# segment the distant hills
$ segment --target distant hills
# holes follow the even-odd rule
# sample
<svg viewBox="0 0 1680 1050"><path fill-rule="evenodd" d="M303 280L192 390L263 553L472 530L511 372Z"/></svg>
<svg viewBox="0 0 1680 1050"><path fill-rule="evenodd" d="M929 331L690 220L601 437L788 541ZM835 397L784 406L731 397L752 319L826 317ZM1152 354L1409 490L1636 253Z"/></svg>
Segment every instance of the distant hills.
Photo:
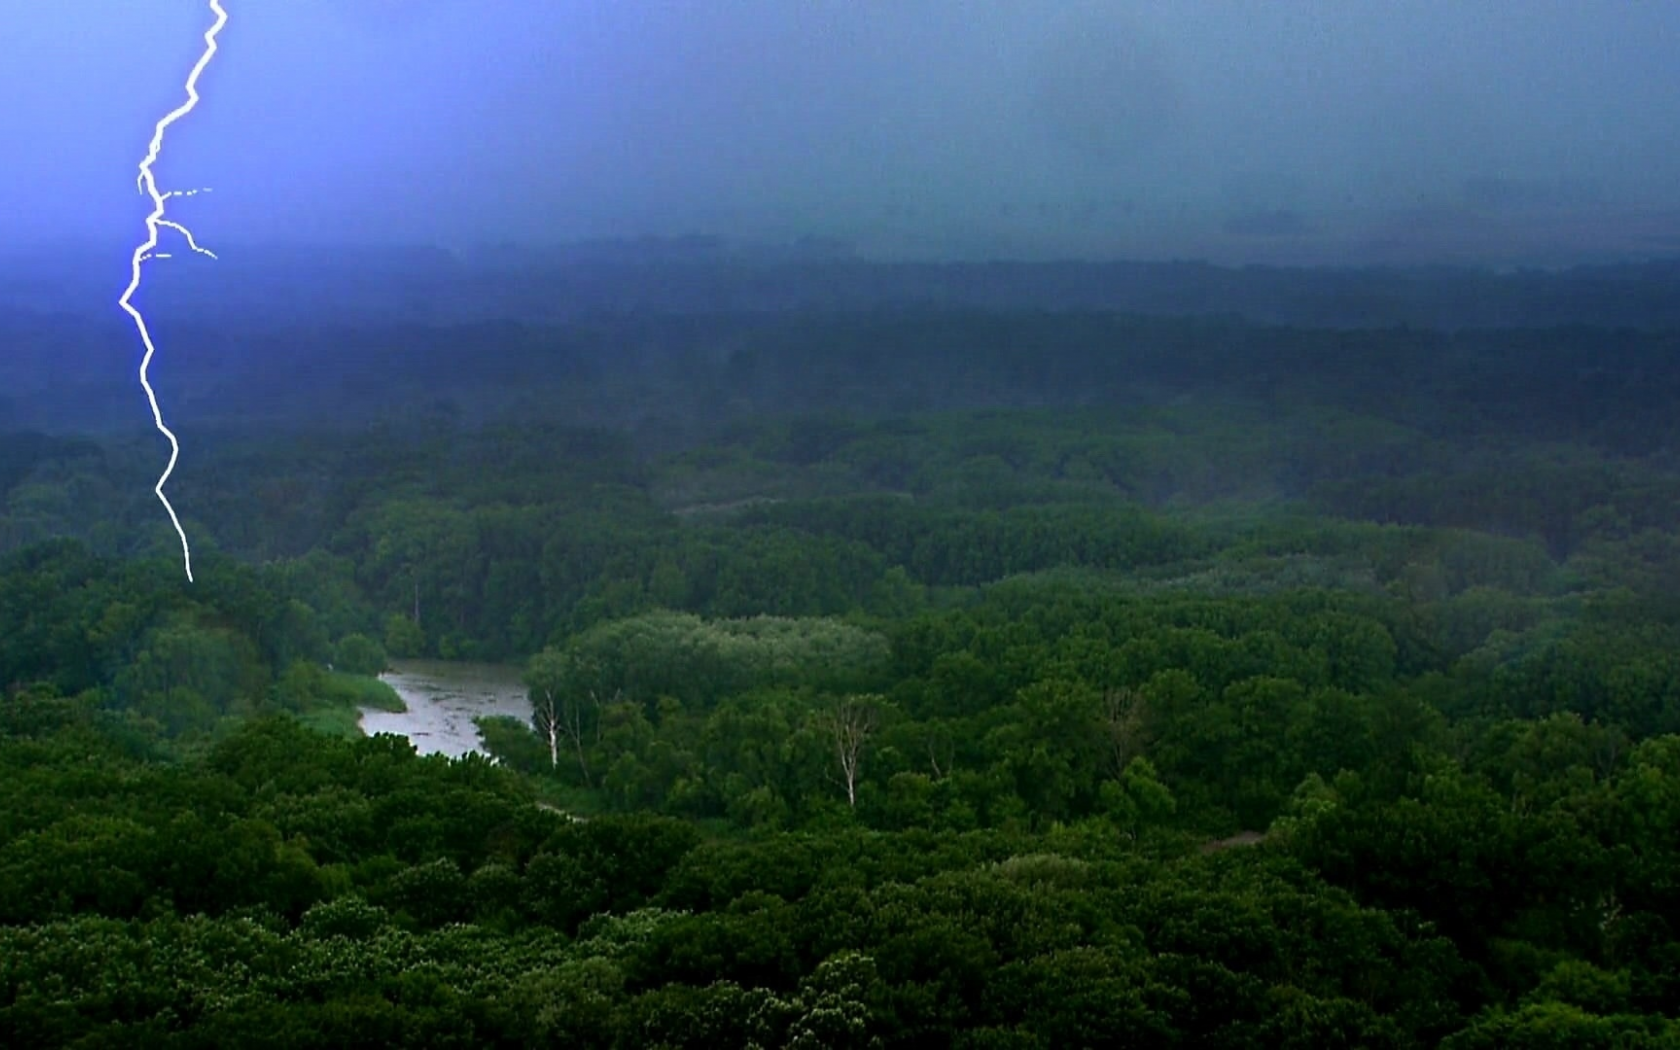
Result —
<svg viewBox="0 0 1680 1050"><path fill-rule="evenodd" d="M220 261L179 258L148 274L141 302L161 316L221 323L408 322L427 324L490 320L555 321L602 313L648 312L693 314L814 309L852 311L912 306L1117 311L1157 314L1233 314L1257 321L1319 327L1415 326L1446 329L1573 324L1649 328L1680 324L1680 242L1658 260L1561 268L1505 270L1451 266L1375 266L1356 268L1215 265L1204 261L884 262L860 258L847 242L818 238L771 245L729 243L718 237L597 240L553 247L484 247L458 252L432 247L222 245ZM126 255L85 248L0 256L0 313L72 315L106 320L126 278ZM1244 217L1235 224L1247 236L1272 235L1301 221L1287 212ZM1414 217L1414 226L1448 221L1433 213Z"/></svg>
<svg viewBox="0 0 1680 1050"><path fill-rule="evenodd" d="M1219 369L1239 388L1265 390L1274 377L1342 367L1337 332L1368 333L1352 341L1380 396L1384 371L1492 354L1488 382L1516 383L1541 362L1553 380L1579 374L1605 397L1632 398L1644 406L1680 369L1671 345L1680 331L1680 260L1504 273L1462 268L1226 268L1199 262L881 263L849 258L846 245L816 241L762 250L697 238L455 253L433 248L226 250L219 263L188 259L157 268L141 295L160 348L152 373L171 419L188 426L255 422L357 425L436 403L466 423L510 414L586 426L690 428L754 414L825 411L843 403L885 412L1023 404L1114 403L1171 395L1200 370ZM151 418L134 378L141 346L114 304L121 274L87 254L0 260L0 429L139 431ZM1306 358L1271 357L1282 329L1316 332ZM1173 347L1226 347L1218 362L1187 355Z"/></svg>

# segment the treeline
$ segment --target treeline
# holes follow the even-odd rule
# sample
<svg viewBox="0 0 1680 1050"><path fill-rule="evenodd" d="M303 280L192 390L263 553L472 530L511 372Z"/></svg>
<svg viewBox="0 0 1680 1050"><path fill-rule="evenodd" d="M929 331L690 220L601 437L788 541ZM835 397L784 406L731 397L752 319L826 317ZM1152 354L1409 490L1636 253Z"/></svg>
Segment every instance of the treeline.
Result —
<svg viewBox="0 0 1680 1050"><path fill-rule="evenodd" d="M395 654L519 659L596 623L665 607L710 617L900 615L1014 574L1078 568L1142 581L1192 577L1236 587L1239 577L1293 573L1298 584L1400 587L1420 598L1440 598L1482 584L1521 594L1616 586L1665 623L1680 612L1668 581L1680 557L1665 528L1680 510L1680 486L1663 456L1618 457L1581 445L1464 442L1341 412L1279 417L1250 405L1221 402L1119 416L1106 412L938 415L870 421L827 416L738 427L706 447L651 459L638 456L626 436L543 427L469 428L441 412L362 436L238 437L207 446L171 491L198 554L264 562L309 580L297 597L333 620L328 634L370 633ZM131 451L35 438L14 442L17 481L9 491L0 536L16 546L67 533L101 556L172 556L179 542L144 485L123 492L118 477L150 477L149 461Z"/></svg>
<svg viewBox="0 0 1680 1050"><path fill-rule="evenodd" d="M1527 722L1584 725L1581 749L1605 776L1641 740L1680 733L1680 631L1590 610L1567 619L1484 589L1419 610L1393 599L1299 588L1252 596L1095 594L1087 587L1025 582L996 588L979 605L892 621L890 660L876 657L871 633L830 623L786 622L746 643L741 625L662 613L604 624L536 656L528 673L546 753L526 727L492 725L491 748L519 769L554 772L589 807L730 820L744 827L818 827L838 815L878 828L1044 827L1101 816L1134 823L1156 819L1218 835L1269 826L1302 782L1350 770L1391 793L1425 775L1431 754L1463 760Z"/></svg>
<svg viewBox="0 0 1680 1050"><path fill-rule="evenodd" d="M641 448L662 453L707 442L728 424L827 413L873 417L940 411L1098 406L1126 411L1196 397L1339 409L1460 438L1514 431L1642 453L1673 445L1676 432L1668 407L1680 387L1674 326L1560 324L1531 315L1498 328L1449 330L1362 318L1325 326L1269 323L1207 308L1180 317L1082 309L1002 309L994 305L938 306L923 303L869 311L816 309L639 313L620 309L560 321L384 322L268 329L242 318L236 334L197 320L171 330L171 360L182 379L171 392L172 417L200 447L218 431L325 429L357 430L442 404L471 427L506 420L633 433ZM134 416L132 377L74 363L105 358L65 349L120 339L121 331L75 322L33 320L14 334L14 358L0 365L11 406L0 428L140 434L147 419Z"/></svg>
<svg viewBox="0 0 1680 1050"><path fill-rule="evenodd" d="M417 319L433 324L511 317L551 320L594 316L606 311L708 315L719 311L790 312L812 307L858 313L912 305L951 309L1072 310L1241 315L1265 322L1317 327L1398 324L1447 329L1572 324L1612 327L1673 327L1680 318L1673 307L1680 269L1673 259L1505 272L1467 266L1355 267L1222 266L1204 262L1095 261L890 263L848 258L840 246L807 237L779 252L702 237L572 245L544 251L503 247L478 256L429 248L304 250L275 244L195 275L192 283L155 291L152 313L175 326L189 317L245 327L295 322L300 313L344 326ZM36 252L0 261L7 295L0 299L0 324L21 327L45 318L53 322L103 296L104 287L88 283L108 265L108 257L76 258L72 252Z"/></svg>
<svg viewBox="0 0 1680 1050"><path fill-rule="evenodd" d="M335 588L331 572L318 558L258 570L214 556L199 560L194 582L188 585L174 560L117 561L96 556L76 541L57 541L28 548L0 560L0 688L15 696L71 705L88 715L110 715L139 739L206 736L240 720L270 712L306 713L325 704L345 707L369 700L365 689L323 670L333 662L365 676L383 670L386 655L372 636L377 620L369 606Z"/></svg>

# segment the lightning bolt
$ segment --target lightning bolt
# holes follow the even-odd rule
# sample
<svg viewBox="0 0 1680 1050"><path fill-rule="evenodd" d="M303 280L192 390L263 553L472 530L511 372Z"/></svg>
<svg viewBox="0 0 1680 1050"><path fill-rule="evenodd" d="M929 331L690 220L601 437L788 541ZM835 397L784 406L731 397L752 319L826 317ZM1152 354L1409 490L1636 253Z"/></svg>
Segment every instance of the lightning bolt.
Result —
<svg viewBox="0 0 1680 1050"><path fill-rule="evenodd" d="M141 283L142 265L150 259L171 257L171 253L158 251L159 229L168 228L182 235L193 252L215 258L215 254L199 246L187 228L164 217L167 201L173 197L194 195L202 190L160 192L152 169L160 154L166 129L192 111L200 100L196 82L217 52L216 38L229 19L219 0L209 0L209 7L217 18L204 36L205 50L192 69L185 83L187 100L158 121L146 155L139 165L137 185L152 200L152 212L146 217L147 237L133 252L131 263L131 280L117 303L133 320L146 350L139 367L139 379L147 397L156 427L168 440L171 450L168 462L154 488L180 538L187 580L192 581L190 545L175 510L164 493L164 486L175 468L179 455L179 443L175 435L165 424L155 391L149 382L148 370L156 349L144 318L131 301Z"/></svg>

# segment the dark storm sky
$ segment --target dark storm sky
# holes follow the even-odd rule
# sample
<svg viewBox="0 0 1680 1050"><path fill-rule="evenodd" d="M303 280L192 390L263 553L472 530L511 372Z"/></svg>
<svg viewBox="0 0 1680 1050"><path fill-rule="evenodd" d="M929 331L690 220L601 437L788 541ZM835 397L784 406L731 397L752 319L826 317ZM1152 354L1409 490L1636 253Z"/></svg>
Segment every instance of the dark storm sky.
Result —
<svg viewBox="0 0 1680 1050"><path fill-rule="evenodd" d="M754 236L837 235L879 251L1175 254L1224 237L1258 245L1345 229L1373 239L1476 214L1506 230L1680 206L1680 4L1569 0L1161 0L707 0L225 0L231 19L204 81L202 108L173 129L158 170L165 186L214 188L175 207L207 243L394 241L451 245L692 231ZM146 211L132 180L155 119L175 104L211 16L200 0L91 0L70 4L7 0L0 17L10 161L0 178L16 247L62 238L99 243L131 239Z"/></svg>

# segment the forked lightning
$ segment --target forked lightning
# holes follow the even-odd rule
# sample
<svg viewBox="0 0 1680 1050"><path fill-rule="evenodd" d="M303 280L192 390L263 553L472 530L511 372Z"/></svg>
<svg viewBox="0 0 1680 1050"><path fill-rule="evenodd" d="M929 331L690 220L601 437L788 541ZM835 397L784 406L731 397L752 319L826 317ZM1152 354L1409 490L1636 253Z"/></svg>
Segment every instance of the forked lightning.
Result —
<svg viewBox="0 0 1680 1050"><path fill-rule="evenodd" d="M215 257L213 253L198 245L191 232L180 224L165 218L166 202L173 197L194 195L201 190L159 192L153 169L161 151L166 130L176 121L191 112L200 100L196 82L217 51L216 38L229 19L219 0L208 0L216 19L204 36L205 50L191 70L185 84L187 100L157 122L145 159L141 161L137 178L139 189L151 197L152 210L146 219L147 237L132 253L131 280L117 303L133 319L145 348L139 370L139 379L147 397L156 427L168 440L171 450L168 462L157 482L154 491L166 510L180 538L187 580L192 581L190 545L175 510L164 493L164 486L174 470L179 454L179 444L175 435L165 424L156 394L149 381L148 371L156 350L147 325L131 299L140 286L143 264L152 259L170 257L170 253L158 251L159 228L168 228L180 234L193 252Z"/></svg>

